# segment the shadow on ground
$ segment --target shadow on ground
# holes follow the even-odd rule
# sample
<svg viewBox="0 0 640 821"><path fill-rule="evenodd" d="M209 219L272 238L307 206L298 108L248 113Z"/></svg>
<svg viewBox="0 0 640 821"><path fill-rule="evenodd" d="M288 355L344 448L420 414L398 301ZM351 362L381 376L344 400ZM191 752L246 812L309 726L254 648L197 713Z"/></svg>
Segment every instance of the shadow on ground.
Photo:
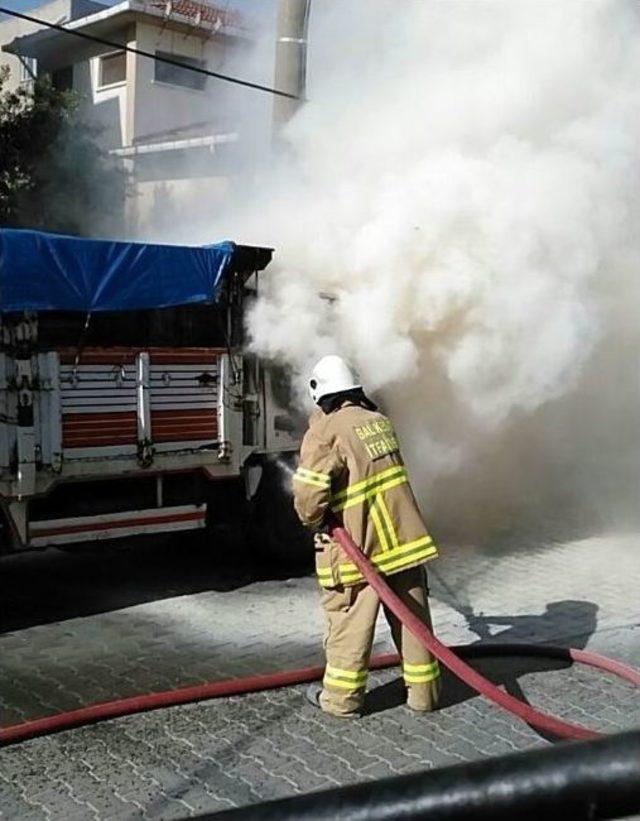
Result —
<svg viewBox="0 0 640 821"><path fill-rule="evenodd" d="M230 539L210 537L202 533L184 533L168 537L158 536L83 546L71 551L51 549L1 557L0 596L2 603L0 634L58 621L107 612L152 601L207 591L231 591L256 581L285 579L310 573L312 553L291 557L290 561L273 563L259 550L242 550Z"/></svg>
<svg viewBox="0 0 640 821"><path fill-rule="evenodd" d="M588 601L564 600L548 604L544 613L538 615L490 616L465 613L469 628L478 635L479 641L470 643L470 647L491 644L499 645L527 643L541 644L555 642L570 642L571 647L581 649L586 646L591 635L596 631L598 606ZM519 700L529 703L519 682L520 677L528 674L554 671L572 666L573 662L535 657L514 656L506 658L492 658L473 660L471 665L494 683ZM398 706L406 700L405 690L402 679L398 678L379 687L368 693L365 708L367 715ZM477 693L448 671L443 669L443 686L440 706L442 710L476 697ZM508 628L496 636L492 636L490 631L492 626Z"/></svg>

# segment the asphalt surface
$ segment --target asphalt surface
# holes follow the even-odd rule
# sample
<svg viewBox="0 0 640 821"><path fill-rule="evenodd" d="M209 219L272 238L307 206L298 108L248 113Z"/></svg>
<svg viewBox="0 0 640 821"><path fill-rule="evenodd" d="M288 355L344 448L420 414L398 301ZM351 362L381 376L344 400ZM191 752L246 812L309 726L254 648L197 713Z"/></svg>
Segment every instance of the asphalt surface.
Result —
<svg viewBox="0 0 640 821"><path fill-rule="evenodd" d="M540 746L551 742L446 677L443 707L435 714L417 717L403 706L403 693L396 669L372 674L365 718L347 723L323 715L306 702L302 686L154 711L30 741L0 750L0 816L7 819L96 819L181 818L289 795ZM313 577L254 580L252 568L221 568L214 546L186 538L145 542L70 554L53 551L3 559L0 576L2 609L0 706L3 726L113 698L254 673L321 663L322 621ZM604 534L568 542L539 544L513 542L489 549L470 546L444 547L442 558L429 567L433 614L438 635L447 642L508 641L550 642L590 648L640 666L640 565L637 534ZM512 693L566 719L608 732L640 726L640 698L630 685L593 670L545 660L483 661L482 670ZM375 650L390 649L388 631L381 623Z"/></svg>

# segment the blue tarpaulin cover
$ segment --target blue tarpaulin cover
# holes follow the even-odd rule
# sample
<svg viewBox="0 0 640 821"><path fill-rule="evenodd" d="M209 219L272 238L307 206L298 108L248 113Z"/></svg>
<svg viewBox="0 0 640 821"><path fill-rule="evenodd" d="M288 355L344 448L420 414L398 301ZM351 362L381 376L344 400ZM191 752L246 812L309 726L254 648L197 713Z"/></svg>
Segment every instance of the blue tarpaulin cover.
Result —
<svg viewBox="0 0 640 821"><path fill-rule="evenodd" d="M236 246L231 242L199 247L178 246L86 239L27 230L0 229L0 311L19 311L74 310L86 312L146 309L215 301L219 295L224 276L230 266Z"/></svg>

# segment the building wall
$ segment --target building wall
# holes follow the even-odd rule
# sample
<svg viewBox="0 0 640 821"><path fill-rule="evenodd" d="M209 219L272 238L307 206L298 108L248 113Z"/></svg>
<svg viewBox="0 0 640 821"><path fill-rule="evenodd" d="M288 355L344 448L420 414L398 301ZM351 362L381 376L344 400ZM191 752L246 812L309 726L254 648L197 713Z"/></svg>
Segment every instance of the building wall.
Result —
<svg viewBox="0 0 640 821"><path fill-rule="evenodd" d="M204 90L196 90L159 82L154 79L155 64L152 60L139 56L136 62L136 94L133 141L146 141L150 139L160 139L157 134L213 120L221 120L219 83L207 78ZM136 47L151 52L160 51L175 55L176 59L187 57L206 61L206 67L212 70L223 70L227 48L221 38L196 35L189 36L168 26L138 21L136 28ZM202 133L212 133L212 126L202 126Z"/></svg>
<svg viewBox="0 0 640 821"><path fill-rule="evenodd" d="M81 99L79 115L88 123L97 129L96 140L106 151L130 144L132 140L132 133L129 110L133 107L135 87L135 68L134 55L128 54L126 78L121 82L103 87L100 83L100 62L102 54L73 63L73 88ZM129 30L115 32L110 36L118 42L134 43L134 27Z"/></svg>
<svg viewBox="0 0 640 821"><path fill-rule="evenodd" d="M8 67L10 71L9 75L4 84L3 88L7 91L13 91L18 88L22 80L22 62L17 56L0 51L0 68ZM8 19L0 23L0 46L11 41L17 37L30 32L23 30L27 24L21 21L13 19Z"/></svg>
<svg viewBox="0 0 640 821"><path fill-rule="evenodd" d="M204 209L222 209L232 180L259 155L264 155L270 143L272 98L267 94L208 77L202 91L156 80L154 60L128 53L126 80L108 87L99 86L100 56L108 51L105 47L69 40L68 47L56 57L53 68L73 64L73 88L81 97L80 113L86 122L98 128L97 139L106 150L125 149L149 143L178 141L194 137L211 137L222 134L238 134L238 143L214 148L191 148L123 158L122 162L132 182L132 195L125 205L128 236L180 241L180 225ZM125 31L114 18L114 28L103 36L150 52L161 51L172 55L203 60L210 70L270 85L273 75L275 0L265 0L256 16L246 4L233 0L245 23L245 36L232 38L204 31L196 32L166 20L155 21L141 15ZM96 4L87 0L57 0L37 9L37 16L58 20L96 11ZM9 22L0 24L0 44L36 30L33 25ZM0 52L0 60L17 62L17 58ZM19 82L19 71L14 70L15 82Z"/></svg>
<svg viewBox="0 0 640 821"><path fill-rule="evenodd" d="M104 8L103 4L89 0L54 0L24 12L52 23L78 18ZM39 31L42 27L30 22L8 17L0 22L0 48L14 39L23 36ZM22 81L22 62L17 56L0 51L0 66L8 66L10 70L9 79L5 86L5 90L15 90Z"/></svg>
<svg viewBox="0 0 640 821"><path fill-rule="evenodd" d="M204 197L219 201L227 190L228 179L213 149L191 148L137 157L131 163L135 193L129 203L127 223L131 232L139 237L177 240L176 227L197 201ZM132 108L132 141L134 145L177 141L198 136L210 137L222 133L233 132L235 125L233 116L229 109L225 84L208 77L203 90L197 90L156 80L154 61L137 55ZM136 47L149 52L162 51L178 59L186 57L204 61L209 70L224 72L226 64L237 45L222 37L208 34L188 34L181 30L146 21L137 22L135 41Z"/></svg>

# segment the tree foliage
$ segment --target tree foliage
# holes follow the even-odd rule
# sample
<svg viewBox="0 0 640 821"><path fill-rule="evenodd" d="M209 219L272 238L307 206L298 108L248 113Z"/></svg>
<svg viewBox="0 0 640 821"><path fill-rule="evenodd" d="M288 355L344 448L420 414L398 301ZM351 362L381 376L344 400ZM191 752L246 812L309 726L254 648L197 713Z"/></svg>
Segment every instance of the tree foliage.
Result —
<svg viewBox="0 0 640 821"><path fill-rule="evenodd" d="M30 86L21 86L15 91L6 89L8 70L0 70L0 224L13 227L32 228L81 235L93 235L121 233L127 187L125 174L97 144L98 132L82 122L78 114L79 100L75 93L54 88L48 78L39 78Z"/></svg>

